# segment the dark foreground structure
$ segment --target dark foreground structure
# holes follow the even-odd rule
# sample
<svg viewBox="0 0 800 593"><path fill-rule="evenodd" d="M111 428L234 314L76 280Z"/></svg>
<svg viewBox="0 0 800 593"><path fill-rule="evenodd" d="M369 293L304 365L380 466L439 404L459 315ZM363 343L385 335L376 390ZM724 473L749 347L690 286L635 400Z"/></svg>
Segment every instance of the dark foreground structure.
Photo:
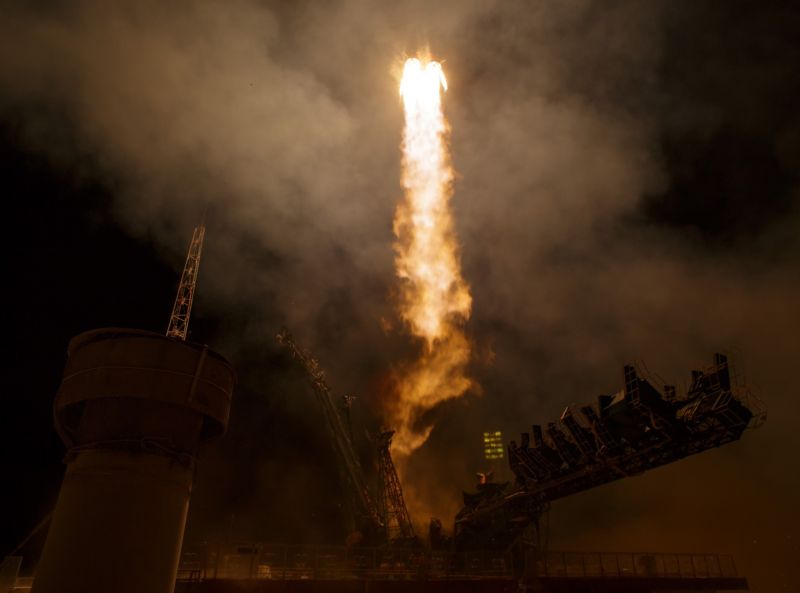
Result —
<svg viewBox="0 0 800 593"><path fill-rule="evenodd" d="M33 593L311 593L413 593L442 592L637 593L747 590L747 580L738 574L732 557L718 554L557 552L547 549L539 520L552 501L732 442L765 418L763 406L733 375L727 357L717 353L710 368L694 371L686 391L662 384L630 365L624 368L624 389L579 408L568 407L557 422L536 426L506 447L514 481L502 484L483 479L476 492L464 493L464 506L454 519L452 538L443 535L439 521L433 522L427 548L415 538L387 538L384 544L315 547L259 544L181 545L199 444L225 432L235 377L231 364L204 346L139 330L102 329L84 333L71 341L68 360L54 406L56 427L67 448L67 470L33 586ZM0 567L0 584L12 591L28 591L31 583L16 578L21 559L9 556ZM331 404L329 414L336 421L339 413Z"/></svg>
<svg viewBox="0 0 800 593"><path fill-rule="evenodd" d="M624 388L612 395L601 395L595 405L584 405L577 409L568 406L558 421L548 423L545 429L535 424L530 433L523 433L519 445L513 441L507 447L510 468L515 476L514 483L497 484L493 483L479 484L477 493L464 493L464 506L455 518L455 537L457 549L505 549L526 532L539 532L539 518L555 500L652 469L738 440L747 428L759 425L765 418L766 413L762 403L739 381L733 377L727 356L717 353L712 366L691 372L691 381L684 394L671 385L656 386L633 366L624 366Z"/></svg>
<svg viewBox="0 0 800 593"><path fill-rule="evenodd" d="M617 394L600 396L596 404L566 409L559 420L522 435L521 441L508 443L509 465L515 477L513 483L482 482L475 493L464 493L464 508L455 516L453 538L430 542L430 547L406 549L390 545L375 547L321 547L245 544L222 546L204 545L184 548L177 591L202 593L275 592L456 592L635 593L748 590L747 580L738 574L732 557L718 554L557 552L545 549L539 519L554 500L624 478L739 439L746 428L758 425L766 417L763 405L733 376L727 357L717 353L710 368L692 371L689 387L681 393L673 386L660 384L632 365L624 368L624 387Z"/></svg>
<svg viewBox="0 0 800 593"><path fill-rule="evenodd" d="M203 346L140 330L111 328L95 330L79 335L70 342L66 367L54 404L55 426L67 449L67 468L33 586L33 593L170 593L174 587L199 444L226 431L235 376L233 368L224 358Z"/></svg>
<svg viewBox="0 0 800 593"><path fill-rule="evenodd" d="M694 371L686 391L663 385L630 365L624 368L624 389L576 409L568 406L558 421L533 429L506 447L514 482L498 484L484 479L473 493L464 493L464 506L454 519L452 538L443 536L440 522L432 522L431 540L426 548L414 537L407 548L400 537L376 547L361 545L318 547L254 544L183 546L182 541L199 444L225 432L235 377L230 363L204 346L139 330L102 329L84 333L71 341L68 360L54 406L56 427L67 448L67 470L33 586L33 593L145 593L289 593L444 592L637 593L747 590L747 580L739 575L731 556L708 554L555 552L545 547L539 520L554 500L651 469L733 441L765 418L763 406L732 373L727 357L717 353L710 368ZM30 590L30 580L16 579L21 559L9 556L0 568L0 584L16 583L9 591Z"/></svg>

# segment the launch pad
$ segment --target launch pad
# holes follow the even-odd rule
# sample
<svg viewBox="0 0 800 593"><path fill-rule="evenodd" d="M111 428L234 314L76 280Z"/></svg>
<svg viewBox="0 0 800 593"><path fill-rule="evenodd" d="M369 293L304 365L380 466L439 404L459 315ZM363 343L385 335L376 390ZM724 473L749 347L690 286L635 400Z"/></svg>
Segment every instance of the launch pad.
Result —
<svg viewBox="0 0 800 593"><path fill-rule="evenodd" d="M484 473L475 493L464 493L464 506L454 519L453 537L433 538L433 526L428 544L415 540L384 537L379 546L312 546L247 543L224 546L205 545L185 548L180 567L178 591L191 592L390 591L535 591L545 593L648 593L658 591L689 591L748 590L747 580L738 574L733 556L717 554L665 553L560 552L548 549L540 518L554 500L652 469L739 439L747 428L757 426L765 419L765 408L733 371L726 355L716 353L711 367L692 371L689 386L682 392L670 385L658 386L645 370L630 366L623 368L624 386L617 394L600 396L596 404L567 408L558 421L522 434L521 444L507 443L508 463L515 478L512 483L495 483ZM333 409L330 391L316 360L297 348L286 331L280 336L306 368L324 409ZM334 443L342 441L351 449L348 432L334 422L328 426ZM352 483L365 483L359 465L342 464L342 476L353 475ZM386 509L382 512L354 514L353 521L364 520L387 522ZM384 465L391 463L386 446L382 455Z"/></svg>
<svg viewBox="0 0 800 593"><path fill-rule="evenodd" d="M432 521L428 542L415 536L390 455L391 430L372 437L381 469L377 495L372 492L355 452L347 407L338 406L318 362L295 344L287 331L278 337L305 370L325 418L345 492L351 495L350 522L359 538L349 538L346 546L279 545L258 543L220 545L184 543L178 557L198 441L224 432L235 375L231 365L206 347L138 330L107 329L84 333L70 344L70 356L55 407L58 428L69 448L70 471L84 470L78 462L101 455L105 467L115 459L115 496L107 498L95 483L70 481L63 488L46 546L44 560L61 564L73 549L84 562L82 570L54 569L41 562L33 591L83 592L85 574L101 552L86 555L75 547L72 532L85 533L88 520L107 504L117 523L96 519L92 529L105 535L80 540L107 555L102 574L94 569L98 591L122 577L121 559L142 556L137 552L120 555L112 540L121 532L127 545L152 540L153 530L126 509L144 506L161 509L175 521L171 533L160 535L161 549L147 543L154 560L175 562L140 574L161 579L152 590L209 593L314 591L325 592L528 591L546 593L615 593L624 592L748 590L747 580L738 574L733 557L719 554L659 553L561 552L548 549L540 519L551 502L739 440L745 430L764 422L765 408L736 375L725 355L715 354L712 366L694 372L685 391L658 382L633 365L623 368L624 388L579 408L568 407L558 421L538 426L505 446L513 483L494 483L485 473L475 493L464 493L464 506L453 519L451 536L443 535L441 522ZM183 477L174 507L166 508L163 488L153 492L129 487L138 483L136 464L146 462L163 473ZM142 584L128 578L114 590L140 593ZM190 438L172 435L166 429L187 424ZM59 511L66 501L79 510L67 514ZM110 411L96 419L92 410L102 405ZM76 575L70 587L64 588L64 574ZM124 494L132 503L119 504Z"/></svg>

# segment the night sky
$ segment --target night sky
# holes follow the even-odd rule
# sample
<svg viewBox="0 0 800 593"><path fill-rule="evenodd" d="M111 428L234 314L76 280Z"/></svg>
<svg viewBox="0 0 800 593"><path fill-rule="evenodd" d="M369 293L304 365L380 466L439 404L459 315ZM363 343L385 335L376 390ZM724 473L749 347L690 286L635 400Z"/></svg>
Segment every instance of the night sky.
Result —
<svg viewBox="0 0 800 593"><path fill-rule="evenodd" d="M4 214L4 341L0 425L4 503L0 524L0 555L9 552L54 504L63 471L63 448L52 427L52 403L71 336L102 325L165 330L191 230L205 213L207 236L189 339L207 343L231 359L239 374L228 435L202 452L186 539L237 537L265 541L338 541L342 536L335 468L316 404L299 371L273 339L284 324L320 358L336 393L355 393L357 434L380 423L383 387L392 365L415 352L393 309L392 216L399 197L399 147L402 118L396 76L401 59L427 44L444 66L451 86L445 100L457 177L453 205L464 270L475 301L468 331L477 352L470 372L482 389L434 410L432 439L411 459L406 492L415 504L449 522L480 469L482 430L501 429L509 437L556 418L568 402L583 403L622 386L622 364L642 359L667 380L681 384L718 349L734 351L746 364L746 378L770 408L768 422L737 443L553 504L550 545L556 549L733 553L756 593L800 591L800 539L796 373L800 330L800 9L791 3L686 1L446 2L178 2L10 2L0 18L0 141ZM41 537L24 548L34 564Z"/></svg>

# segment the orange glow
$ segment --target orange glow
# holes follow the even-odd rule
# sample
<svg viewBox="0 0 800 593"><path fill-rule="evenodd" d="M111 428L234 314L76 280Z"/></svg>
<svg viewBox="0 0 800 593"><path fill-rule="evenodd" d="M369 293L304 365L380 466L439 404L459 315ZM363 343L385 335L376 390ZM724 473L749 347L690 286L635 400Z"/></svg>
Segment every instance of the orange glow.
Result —
<svg viewBox="0 0 800 593"><path fill-rule="evenodd" d="M406 61L400 86L405 115L402 149L402 183L405 198L397 208L394 222L396 271L400 287L399 313L412 335L422 339L422 352L417 360L396 371L396 399L389 419L396 430L393 449L397 457L406 457L426 441L432 429L431 425L420 425L420 418L439 403L463 395L472 384L465 371L470 357L470 344L462 329L472 310L469 287L462 276L449 201L452 195L453 172L447 146L448 125L442 109L442 94L448 89L441 63L413 58Z"/></svg>

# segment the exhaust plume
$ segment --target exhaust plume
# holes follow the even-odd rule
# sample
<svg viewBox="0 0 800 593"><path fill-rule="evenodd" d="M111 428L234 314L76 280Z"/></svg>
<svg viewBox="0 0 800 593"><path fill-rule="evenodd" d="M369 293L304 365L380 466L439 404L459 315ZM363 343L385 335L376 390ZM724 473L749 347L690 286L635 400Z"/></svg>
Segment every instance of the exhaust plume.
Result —
<svg viewBox="0 0 800 593"><path fill-rule="evenodd" d="M402 182L404 198L397 208L394 221L396 274L399 280L399 314L411 334L422 340L422 352L417 360L396 369L394 378L395 398L390 409L390 420L397 431L394 442L394 452L401 461L426 441L432 429L432 424L424 424L423 415L443 401L462 396L473 383L465 372L470 356L470 344L462 329L471 312L470 289L461 274L458 250L449 203L452 193L453 172L447 146L448 125L442 109L442 93L448 88L440 62L411 58L406 61L400 86L405 115L405 124L402 143Z"/></svg>

